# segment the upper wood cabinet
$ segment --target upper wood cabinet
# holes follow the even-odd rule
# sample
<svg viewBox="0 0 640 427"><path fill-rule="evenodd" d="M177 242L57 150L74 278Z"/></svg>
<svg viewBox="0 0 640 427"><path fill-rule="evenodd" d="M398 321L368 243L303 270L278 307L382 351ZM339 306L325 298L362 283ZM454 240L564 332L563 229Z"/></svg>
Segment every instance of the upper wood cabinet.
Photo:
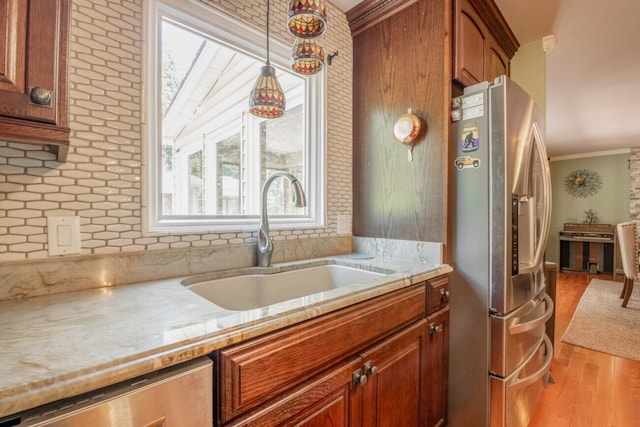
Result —
<svg viewBox="0 0 640 427"><path fill-rule="evenodd" d="M448 175L449 168L447 136L450 124L448 99L451 91L451 39L452 9L451 0L399 0L393 1L366 0L346 13L353 38L353 216L353 235L393 239L440 242L447 243ZM427 130L413 148L412 161L408 160L407 147L394 141L393 133L395 122L410 109L427 123Z"/></svg>
<svg viewBox="0 0 640 427"><path fill-rule="evenodd" d="M70 0L0 0L0 139L10 141L46 145L51 145L53 151L57 153L58 161L65 162L69 143L68 80L69 34L70 22Z"/></svg>
<svg viewBox="0 0 640 427"><path fill-rule="evenodd" d="M519 46L518 42L493 0L454 0L453 81L462 88L484 81L490 81L501 74L510 75L509 63Z"/></svg>
<svg viewBox="0 0 640 427"><path fill-rule="evenodd" d="M502 47L497 42L494 38L490 38L487 45L486 58L485 79L491 81L501 75L510 75L510 59Z"/></svg>

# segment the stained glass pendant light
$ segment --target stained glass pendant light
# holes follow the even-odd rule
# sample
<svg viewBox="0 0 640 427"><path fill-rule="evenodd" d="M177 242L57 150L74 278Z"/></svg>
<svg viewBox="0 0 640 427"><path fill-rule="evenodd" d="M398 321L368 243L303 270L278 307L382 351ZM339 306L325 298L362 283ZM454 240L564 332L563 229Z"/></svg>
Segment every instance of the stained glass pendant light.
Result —
<svg viewBox="0 0 640 427"><path fill-rule="evenodd" d="M261 72L256 81L250 96L250 113L257 117L266 118L277 118L282 116L285 112L286 104L284 93L277 79L274 67L270 66L269 47L269 18L270 0L267 0L266 20L267 18L266 33L267 46L266 63L261 69Z"/></svg>
<svg viewBox="0 0 640 427"><path fill-rule="evenodd" d="M296 37L305 38L314 38L323 34L326 28L326 15L325 0L289 0L288 15L288 28L290 33Z"/></svg>
<svg viewBox="0 0 640 427"><path fill-rule="evenodd" d="M305 75L310 75L318 73L322 68L325 60L324 51L321 45L317 43L314 39L307 39L297 38L293 46L293 56L292 69L296 72Z"/></svg>

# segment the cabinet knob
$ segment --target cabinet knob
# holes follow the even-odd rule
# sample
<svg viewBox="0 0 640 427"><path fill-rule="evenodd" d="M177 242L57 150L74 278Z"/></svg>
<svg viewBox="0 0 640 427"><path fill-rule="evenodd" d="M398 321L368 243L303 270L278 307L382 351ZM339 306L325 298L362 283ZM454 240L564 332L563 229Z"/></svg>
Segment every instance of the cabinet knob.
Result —
<svg viewBox="0 0 640 427"><path fill-rule="evenodd" d="M45 106L50 106L53 98L52 91L41 87L33 87L30 93L30 99L33 104Z"/></svg>
<svg viewBox="0 0 640 427"><path fill-rule="evenodd" d="M450 291L449 290L441 289L440 292L440 301L443 302L448 300L450 295Z"/></svg>
<svg viewBox="0 0 640 427"><path fill-rule="evenodd" d="M376 375L378 372L378 368L370 361L369 361L364 364L364 371L366 375Z"/></svg>
<svg viewBox="0 0 640 427"><path fill-rule="evenodd" d="M357 386L358 385L364 386L367 382L368 381L366 373L365 372L364 374L360 368L352 373L352 384Z"/></svg>
<svg viewBox="0 0 640 427"><path fill-rule="evenodd" d="M429 334L432 335L442 332L443 329L441 325L437 325L433 323L429 325Z"/></svg>

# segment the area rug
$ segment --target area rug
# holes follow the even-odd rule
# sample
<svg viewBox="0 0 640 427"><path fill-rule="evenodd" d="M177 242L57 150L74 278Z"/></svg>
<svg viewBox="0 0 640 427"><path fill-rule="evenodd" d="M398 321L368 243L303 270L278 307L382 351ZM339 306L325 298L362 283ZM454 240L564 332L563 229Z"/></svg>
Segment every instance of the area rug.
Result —
<svg viewBox="0 0 640 427"><path fill-rule="evenodd" d="M562 339L563 342L634 360L640 361L640 282L636 281L634 291L626 309L621 307L622 301L619 297L622 289L622 283L595 279L589 284L582 297L571 321Z"/></svg>

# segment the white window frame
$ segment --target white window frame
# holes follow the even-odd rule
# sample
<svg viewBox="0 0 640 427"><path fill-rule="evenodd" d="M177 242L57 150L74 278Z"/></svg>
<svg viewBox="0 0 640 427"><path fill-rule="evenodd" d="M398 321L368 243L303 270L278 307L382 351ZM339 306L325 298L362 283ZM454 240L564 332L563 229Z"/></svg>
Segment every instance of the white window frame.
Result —
<svg viewBox="0 0 640 427"><path fill-rule="evenodd" d="M145 66L146 84L143 84L145 105L142 111L145 117L143 135L144 151L143 173L146 179L143 183L143 232L148 233L179 233L221 231L256 231L260 215L224 216L162 216L161 197L162 145L159 141L162 137L162 114L160 106L161 92L161 47L159 42L162 18L166 17L215 38L219 42L235 47L263 62L266 55L266 34L250 27L208 5L203 4L196 0L148 0L147 5ZM270 229L320 228L326 225L326 79L325 70L316 75L309 77L307 88L307 145L304 153L306 164L305 174L299 178L305 189L308 206L306 215L292 216L269 216ZM291 47L270 36L270 62L275 68L289 69ZM258 193L255 203L260 204Z"/></svg>

